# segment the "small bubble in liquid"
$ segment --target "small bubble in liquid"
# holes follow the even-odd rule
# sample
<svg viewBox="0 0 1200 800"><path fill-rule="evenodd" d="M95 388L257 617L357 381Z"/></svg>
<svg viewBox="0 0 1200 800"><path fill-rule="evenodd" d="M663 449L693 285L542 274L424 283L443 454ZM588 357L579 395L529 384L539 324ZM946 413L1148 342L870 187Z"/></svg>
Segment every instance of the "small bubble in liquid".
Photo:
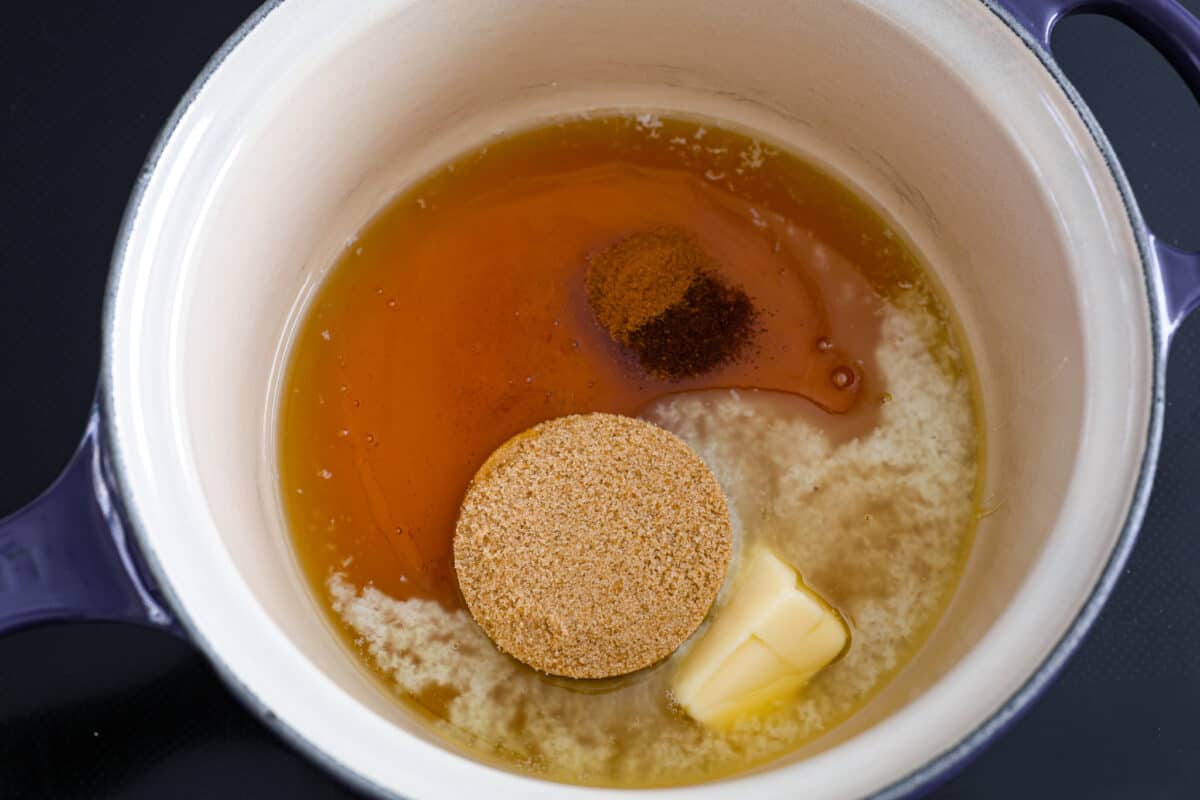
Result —
<svg viewBox="0 0 1200 800"><path fill-rule="evenodd" d="M398 306L396 298L392 298L387 301L387 306L392 309L394 309Z"/></svg>
<svg viewBox="0 0 1200 800"><path fill-rule="evenodd" d="M833 343L829 337L821 336L816 341L816 349L821 352L827 352L833 349Z"/></svg>
<svg viewBox="0 0 1200 800"><path fill-rule="evenodd" d="M374 434L369 433L365 435L365 439L367 443L373 443L375 440Z"/></svg>
<svg viewBox="0 0 1200 800"><path fill-rule="evenodd" d="M353 407L357 408L360 407L360 402L358 399L354 399L352 403Z"/></svg>
<svg viewBox="0 0 1200 800"><path fill-rule="evenodd" d="M836 389L846 389L853 385L855 381L855 374L853 370L845 366L840 366L831 371L831 379Z"/></svg>
<svg viewBox="0 0 1200 800"><path fill-rule="evenodd" d="M553 321L553 327L559 327L561 323L560 324L560 320L556 319L554 320Z"/></svg>
<svg viewBox="0 0 1200 800"><path fill-rule="evenodd" d="M892 402L893 398L892 394L889 392L885 392L880 396L881 403L886 404Z"/></svg>
<svg viewBox="0 0 1200 800"><path fill-rule="evenodd" d="M526 376L525 379L525 383L530 385L533 381L533 377L531 376Z"/></svg>
<svg viewBox="0 0 1200 800"><path fill-rule="evenodd" d="M384 289L381 287L377 287L375 291L376 294L382 296L384 293Z"/></svg>

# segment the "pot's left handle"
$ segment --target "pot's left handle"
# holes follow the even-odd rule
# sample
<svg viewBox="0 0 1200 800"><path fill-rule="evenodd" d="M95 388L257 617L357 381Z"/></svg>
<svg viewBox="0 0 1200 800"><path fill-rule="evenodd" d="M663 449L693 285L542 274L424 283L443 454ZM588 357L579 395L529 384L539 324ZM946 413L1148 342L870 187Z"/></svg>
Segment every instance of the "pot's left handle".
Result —
<svg viewBox="0 0 1200 800"><path fill-rule="evenodd" d="M1118 20L1140 35L1163 55L1191 89L1196 98L1200 102L1200 20L1176 0L993 0L1034 38L1047 54L1051 54L1051 37L1055 25L1065 17L1074 13L1096 13ZM1167 332L1172 334L1185 317L1200 307L1200 253L1183 251L1151 235L1150 241L1162 280L1167 318Z"/></svg>
<svg viewBox="0 0 1200 800"><path fill-rule="evenodd" d="M0 634L39 624L58 621L101 620L140 623L178 632L176 623L159 600L138 561L140 557L128 534L105 475L98 411L94 407L82 443L61 475L44 494L16 513L0 521Z"/></svg>

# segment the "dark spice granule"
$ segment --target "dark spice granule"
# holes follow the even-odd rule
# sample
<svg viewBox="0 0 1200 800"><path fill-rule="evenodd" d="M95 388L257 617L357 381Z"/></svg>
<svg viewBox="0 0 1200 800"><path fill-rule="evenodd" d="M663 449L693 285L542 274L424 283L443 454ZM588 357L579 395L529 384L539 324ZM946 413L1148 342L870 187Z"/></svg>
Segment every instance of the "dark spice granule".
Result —
<svg viewBox="0 0 1200 800"><path fill-rule="evenodd" d="M753 333L755 310L747 295L742 291L725 286L713 277L702 273L693 280L682 300L633 331L629 337L629 347L636 355L641 366L649 373L672 379L679 379L707 372L737 358Z"/></svg>
<svg viewBox="0 0 1200 800"><path fill-rule="evenodd" d="M666 228L634 234L598 253L590 261L587 277L588 302L595 316L612 338L630 351L645 371L663 379L678 380L710 371L740 357L755 331L756 308L743 290L726 285L719 277L718 265L690 234L680 229Z"/></svg>

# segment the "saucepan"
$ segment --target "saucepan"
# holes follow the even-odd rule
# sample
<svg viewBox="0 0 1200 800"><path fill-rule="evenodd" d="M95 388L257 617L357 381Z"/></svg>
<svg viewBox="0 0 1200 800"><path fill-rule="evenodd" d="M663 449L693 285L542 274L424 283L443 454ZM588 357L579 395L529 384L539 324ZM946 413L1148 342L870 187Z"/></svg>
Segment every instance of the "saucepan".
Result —
<svg viewBox="0 0 1200 800"><path fill-rule="evenodd" d="M743 776L665 792L696 797L895 797L917 793L944 779L1003 730L1050 682L1091 625L1123 566L1144 515L1160 441L1167 346L1181 320L1200 303L1200 254L1176 250L1149 232L1109 142L1049 54L1050 31L1063 14L1092 10L1121 19L1157 47L1200 95L1200 23L1173 0L762 0L751 4L709 0L384 0L292 0L265 5L223 47L189 91L149 156L117 239L103 323L103 358L96 407L81 447L59 481L29 507L0 523L0 630L66 619L105 619L150 624L184 635L205 652L234 692L284 738L351 784L386 797L600 797L609 791L555 784L486 766L449 747L394 703L356 666L320 617L300 577L277 509L270 386L286 347L286 321L321 280L343 243L400 189L438 163L494 135L545 117L597 108L646 107L708 115L757 131L821 163L866 194L907 233L945 289L977 364L988 439L984 518L957 594L923 650L867 707L812 746Z"/></svg>

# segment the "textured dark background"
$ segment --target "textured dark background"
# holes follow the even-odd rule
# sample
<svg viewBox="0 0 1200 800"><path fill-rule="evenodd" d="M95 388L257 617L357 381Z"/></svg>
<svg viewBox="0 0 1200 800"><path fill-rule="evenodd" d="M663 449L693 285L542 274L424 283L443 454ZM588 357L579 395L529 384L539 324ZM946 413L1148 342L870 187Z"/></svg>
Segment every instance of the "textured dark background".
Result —
<svg viewBox="0 0 1200 800"><path fill-rule="evenodd" d="M16 509L49 483L71 452L89 408L98 361L101 296L113 241L128 193L158 129L207 58L255 7L255 0L76 0L5 4L0 33L0 428L0 515ZM1197 317L1179 332L1171 357L1165 438L1156 487L1142 536L1118 589L1085 644L1047 695L982 757L934 795L938 798L1200 798L1200 535L1200 322ZM194 649L161 633L114 625L63 625L0 638L0 797L69 798L352 797L351 793L285 746L241 708ZM1091 17L1067 20L1055 38L1056 53L1109 132L1152 225L1173 243L1200 249L1200 105L1151 49L1114 22ZM1184 1L1200 14L1200 0Z"/></svg>

